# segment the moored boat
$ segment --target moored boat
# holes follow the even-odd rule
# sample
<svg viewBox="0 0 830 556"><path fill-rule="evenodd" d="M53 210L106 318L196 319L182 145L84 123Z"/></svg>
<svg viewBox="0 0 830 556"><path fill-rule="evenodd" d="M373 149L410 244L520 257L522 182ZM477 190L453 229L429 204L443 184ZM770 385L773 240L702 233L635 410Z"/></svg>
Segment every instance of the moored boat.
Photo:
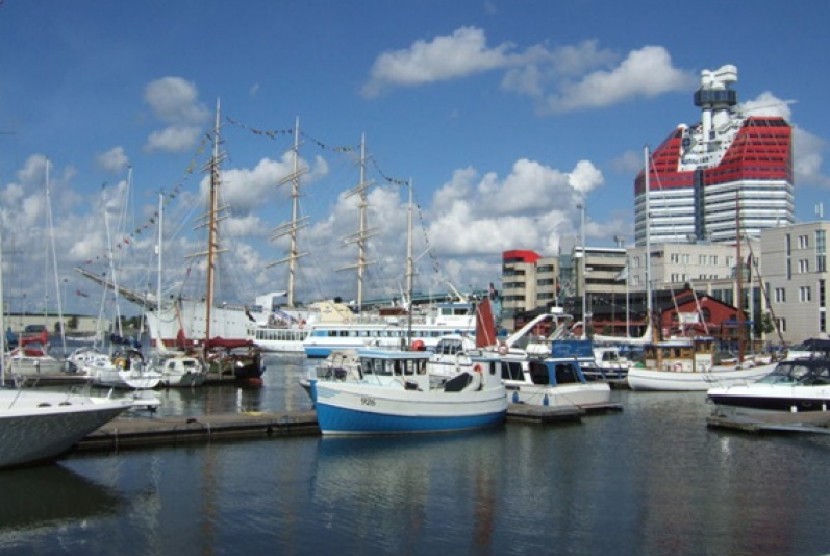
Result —
<svg viewBox="0 0 830 556"><path fill-rule="evenodd" d="M0 388L0 468L31 464L51 460L70 450L75 443L131 407L132 401L88 397L75 394L26 389L10 389Z"/></svg>
<svg viewBox="0 0 830 556"><path fill-rule="evenodd" d="M723 386L760 379L775 370L775 363L756 365L752 361L738 362L731 364L716 364L714 356L715 339L708 337L687 337L656 342L645 347L643 363L629 368L627 378L629 387L634 390L679 391L705 391L715 386Z"/></svg>
<svg viewBox="0 0 830 556"><path fill-rule="evenodd" d="M773 372L757 381L723 387L710 388L707 392L707 397L716 407L718 411L729 416L763 414L813 412L826 412L830 407L830 359L818 358L814 359L787 360L779 362Z"/></svg>
<svg viewBox="0 0 830 556"><path fill-rule="evenodd" d="M324 435L415 433L459 431L500 425L506 417L507 401L504 386L495 372L463 372L441 385L432 384L427 370L428 352L362 349L357 351L359 362L357 379L334 378L316 381L317 413L319 426Z"/></svg>

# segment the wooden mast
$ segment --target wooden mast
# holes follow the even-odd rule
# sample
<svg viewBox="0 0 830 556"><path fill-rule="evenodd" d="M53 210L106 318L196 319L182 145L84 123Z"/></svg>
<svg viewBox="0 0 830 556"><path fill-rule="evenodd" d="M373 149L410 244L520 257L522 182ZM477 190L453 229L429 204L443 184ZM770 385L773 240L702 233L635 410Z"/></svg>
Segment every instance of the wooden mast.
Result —
<svg viewBox="0 0 830 556"><path fill-rule="evenodd" d="M299 258L308 254L299 252L297 231L306 225L308 217L299 217L300 181L300 177L308 171L307 167L301 167L299 159L300 135L299 118L296 118L295 123L293 151L293 171L277 183L278 187L288 183L292 184L291 192L292 202L292 220L276 227L272 234L272 241L286 235L290 235L290 244L288 255L282 259L269 264L268 267L283 263L288 262L287 303L289 307L296 307L296 284L297 262Z"/></svg>
<svg viewBox="0 0 830 556"><path fill-rule="evenodd" d="M211 310L214 298L214 290L215 286L214 273L217 253L219 249L218 242L218 191L221 178L219 170L220 162L220 102L217 98L215 129L213 136L213 151L209 166L210 176L208 219L207 223L208 229L208 238L206 272L205 323L204 351L206 355L209 345L211 317Z"/></svg>

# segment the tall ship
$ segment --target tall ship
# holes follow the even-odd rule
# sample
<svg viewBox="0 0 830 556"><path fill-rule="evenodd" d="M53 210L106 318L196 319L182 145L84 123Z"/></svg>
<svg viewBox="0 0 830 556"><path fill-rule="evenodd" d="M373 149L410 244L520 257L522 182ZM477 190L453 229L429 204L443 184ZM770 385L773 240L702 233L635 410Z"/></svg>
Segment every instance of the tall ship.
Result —
<svg viewBox="0 0 830 556"><path fill-rule="evenodd" d="M794 223L794 181L791 125L781 116L761 115L775 109L775 105L759 106L747 111L739 105L736 91L731 87L737 80L736 66L727 65L713 71L702 70L701 86L694 96L695 105L701 108L701 122L691 126L681 124L653 151L648 178L641 171L635 181L635 241L638 246L646 246L648 229L650 243L686 243L691 242L734 243L736 239L736 221L748 237L759 238L760 230Z"/></svg>

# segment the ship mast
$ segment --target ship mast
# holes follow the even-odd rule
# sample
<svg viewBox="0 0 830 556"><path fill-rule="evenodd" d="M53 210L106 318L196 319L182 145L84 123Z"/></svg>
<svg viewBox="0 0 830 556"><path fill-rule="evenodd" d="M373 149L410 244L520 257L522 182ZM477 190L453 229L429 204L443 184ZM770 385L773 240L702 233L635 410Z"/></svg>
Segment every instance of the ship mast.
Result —
<svg viewBox="0 0 830 556"><path fill-rule="evenodd" d="M376 232L368 227L368 208L367 191L372 182L367 182L365 178L366 170L365 135L361 134L359 169L359 184L346 194L347 198L353 195L358 195L358 231L346 239L346 243L356 243L358 247L358 259L356 264L348 266L341 270L353 268L357 268L357 305L359 311L362 307L363 295L363 283L364 271L371 261L367 260L367 247L368 239L374 236Z"/></svg>
<svg viewBox="0 0 830 556"><path fill-rule="evenodd" d="M288 183L292 184L291 196L292 200L292 218L290 222L279 225L272 231L272 241L286 235L290 235L290 247L287 257L269 264L268 267L288 262L287 305L295 308L297 261L308 253L299 253L297 237L298 230L305 227L308 217L299 217L300 178L308 169L299 165L299 139L300 135L299 118L295 122L293 153L293 171L277 183L278 187Z"/></svg>

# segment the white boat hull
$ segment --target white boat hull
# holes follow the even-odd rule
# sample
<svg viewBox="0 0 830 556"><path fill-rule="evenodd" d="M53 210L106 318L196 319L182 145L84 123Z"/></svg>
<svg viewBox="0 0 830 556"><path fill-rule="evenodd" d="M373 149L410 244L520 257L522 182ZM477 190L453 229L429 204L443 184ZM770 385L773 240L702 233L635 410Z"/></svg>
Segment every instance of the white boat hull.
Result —
<svg viewBox="0 0 830 556"><path fill-rule="evenodd" d="M762 378L775 370L776 364L769 364L740 369L730 366L714 366L706 371L687 371L659 370L642 367L631 367L628 372L627 379L629 387L633 390L672 391L706 391L715 386L726 386L739 383L745 383Z"/></svg>
<svg viewBox="0 0 830 556"><path fill-rule="evenodd" d="M446 392L440 389L431 389L427 391L409 390L387 386L375 386L364 383L319 381L316 385L318 422L324 435L411 433L440 432L474 429L502 424L506 414L507 402L503 386L457 392Z"/></svg>
<svg viewBox="0 0 830 556"><path fill-rule="evenodd" d="M98 400L53 392L5 389L0 391L0 468L33 463L53 459L68 451L77 442L131 407L130 401L116 400Z"/></svg>
<svg viewBox="0 0 830 556"><path fill-rule="evenodd" d="M548 407L580 407L601 406L610 404L611 392L610 386L603 382L578 383L547 386L505 381L508 402L515 404L524 404Z"/></svg>

